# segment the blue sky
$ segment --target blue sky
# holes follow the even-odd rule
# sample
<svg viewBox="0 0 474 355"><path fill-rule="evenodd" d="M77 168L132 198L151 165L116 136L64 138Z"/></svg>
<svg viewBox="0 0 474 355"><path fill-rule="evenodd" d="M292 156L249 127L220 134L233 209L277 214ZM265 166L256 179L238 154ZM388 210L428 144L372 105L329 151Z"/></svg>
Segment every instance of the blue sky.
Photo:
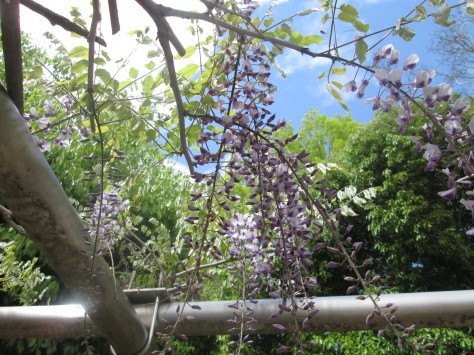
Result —
<svg viewBox="0 0 474 355"><path fill-rule="evenodd" d="M320 112L331 117L337 114L345 114L344 110L330 97L325 88L326 79L318 80L319 75L329 68L328 61L310 58L285 49L285 54L277 61L287 73L287 79L282 78L276 71L270 82L278 86L278 91L275 95L275 102L272 109L277 115L291 121L294 128L298 129L305 114L312 108L318 108ZM406 15L416 4L410 1L384 0L359 0L349 2L358 9L362 20L371 25L370 32L377 31L396 24L397 20ZM436 57L428 51L430 43L430 34L438 30L440 26L434 23L430 17L424 22L417 22L410 25L417 33L410 43L391 35L375 48L391 43L400 51L400 64L412 53L418 54L420 58L419 68L434 69L441 66L436 61ZM317 0L309 1L287 0L272 8L274 18L285 18L301 10L321 6ZM296 30L303 34L318 33L322 29L328 31L329 21L321 29L320 21L322 16L320 12L315 12L310 15L296 18L293 25ZM371 120L373 112L371 106L364 103L351 94L343 95L350 108L353 119L364 124ZM353 28L338 21L337 25L339 29L339 43L343 43L354 39L357 33ZM330 78L344 84L354 77L354 70L348 70L348 74L340 76L334 75ZM340 53L352 58L354 51L354 45L350 45ZM319 45L314 45L311 49L316 52L327 49L327 40ZM369 46L382 38L383 34L367 39ZM266 1L262 6L259 15L271 3ZM365 96L367 98L376 95L368 89ZM372 64L372 55L369 55L365 64ZM432 12L434 8L427 6L428 12ZM371 83L371 87L375 89L375 83ZM438 76L438 82L442 82Z"/></svg>
<svg viewBox="0 0 474 355"><path fill-rule="evenodd" d="M313 108L330 117L346 113L327 92L325 86L326 80L318 80L319 75L330 68L327 60L315 59L290 50L285 50L284 54L279 57L277 61L287 74L287 79L282 78L275 69L270 81L279 88L275 95L275 103L270 109L279 117L290 121L297 131L306 112ZM155 27L152 21L133 0L123 0L118 2L122 28L119 34L111 36L106 5L104 3L102 31L108 43L107 50L113 59L129 55L125 51L134 47L135 40L126 34L131 30L142 29L146 26L151 27L151 33L155 33ZM362 21L371 25L369 33L395 25L398 19L408 14L417 3L406 0L353 0L346 1L358 9ZM430 34L440 29L430 17L424 22L410 24L417 34L410 43L391 35L375 48L391 43L399 50L401 64L414 52L420 56L419 68L436 69L440 67L434 55L428 51L430 43ZM68 33L57 26L54 27L46 20L22 7L22 25L24 30L31 33L36 43L41 43L42 32L53 31L69 49L79 45L86 45L84 38L72 38ZM302 10L321 7L319 0L280 0L278 5L272 7L273 16L277 20L286 18ZM307 16L295 18L292 28L303 34L320 34L321 29L329 32L329 21L321 28L321 12L314 12ZM352 94L343 94L346 102L350 108L353 119L363 124L372 119L373 112L371 106L363 103ZM55 0L43 0L42 4L68 17L70 6L79 6L86 20L90 8L86 6L83 0L70 0L62 2ZM185 28L189 25L189 21L170 19L170 23L185 47L194 44L195 40ZM160 0L161 4L185 10L204 11L202 4L199 0ZM357 33L352 26L337 21L338 44L353 40ZM135 53L132 59L133 66L140 68L148 61L146 54L150 48L146 47L144 51ZM345 75L334 75L330 78L344 84L354 78L354 70L350 69ZM355 46L351 44L341 50L340 55L352 59ZM256 15L261 17L271 4L273 0L259 0L262 4ZM321 35L326 38L323 43L309 47L314 52L319 52L327 49L327 35ZM382 38L382 34L366 40L370 46ZM364 98L369 98L375 95L375 91L368 89ZM212 25L200 24L208 31L212 31ZM371 64L373 55L369 54L366 64ZM427 5L428 14L435 9ZM435 83L442 82L439 77L435 77ZM368 87L376 88L375 82ZM180 62L183 66L187 64L185 60ZM452 5L458 2L447 1Z"/></svg>
<svg viewBox="0 0 474 355"><path fill-rule="evenodd" d="M312 108L318 108L320 112L332 117L337 114L345 114L344 110L337 104L327 92L325 86L326 80L318 80L319 75L330 67L327 60L311 58L287 49L277 61L287 74L287 79L282 78L276 70L270 81L278 87L272 111L279 116L291 121L297 130L304 115ZM108 44L107 50L115 60L124 55L124 48L134 48L134 39L127 35L129 31L149 26L154 34L155 28L153 23L138 5L131 0L118 2L121 19L122 31L117 35L111 37L106 4L103 4L103 22L102 29ZM353 0L348 2L358 9L362 21L371 25L370 33L396 24L397 20L406 15L418 4L407 0ZM401 63L412 53L417 53L420 57L419 67L426 69L436 69L439 65L432 53L428 52L430 34L441 28L429 18L424 22L409 25L418 33L411 42L407 42L398 37L390 36L376 48L391 42L400 53ZM83 38L71 38L68 33L57 26L52 27L48 21L22 7L22 25L24 30L31 33L36 41L41 41L42 33L46 31L53 31L70 49L78 45L86 45ZM262 4L256 15L261 17L272 3L280 3L272 8L273 15L277 20L287 18L301 10L320 7L319 0L258 0ZM303 34L320 34L321 29L328 31L329 21L321 28L321 12L314 12L308 16L296 17L292 25L294 29ZM370 105L365 104L351 93L343 95L350 108L353 119L363 123L370 121L373 113ZM70 6L79 6L85 16L90 9L84 6L84 1L72 0L61 2L54 0L43 0L43 4L68 17ZM192 45L195 40L184 28L190 25L188 21L170 19L171 24L185 46ZM198 0L182 0L178 2L171 0L161 0L161 4L187 10L203 11L203 4ZM353 40L357 33L352 26L337 21L338 44ZM137 68L149 61L146 56L149 47L142 54L136 53L133 58ZM345 83L353 79L354 70L350 70L343 76L333 75L330 79ZM354 53L354 45L349 45L340 52L341 56L352 57ZM321 45L315 45L309 48L315 52L326 50L328 43L326 39ZM382 38L383 34L367 39L369 46ZM367 90L365 98L375 96L374 91ZM370 54L365 64L372 64ZM212 26L201 23L210 31ZM432 12L434 8L427 6L428 12ZM448 1L453 4L458 2ZM186 62L182 61L183 67Z"/></svg>

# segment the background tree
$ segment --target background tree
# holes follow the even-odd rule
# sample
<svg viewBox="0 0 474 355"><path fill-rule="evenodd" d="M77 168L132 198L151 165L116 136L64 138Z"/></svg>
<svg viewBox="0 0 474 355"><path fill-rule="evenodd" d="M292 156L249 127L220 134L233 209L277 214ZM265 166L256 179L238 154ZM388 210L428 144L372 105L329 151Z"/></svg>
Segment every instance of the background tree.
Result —
<svg viewBox="0 0 474 355"><path fill-rule="evenodd" d="M453 84L458 91L466 94L472 96L474 95L473 85L474 81L474 20L473 16L465 13L465 11L455 11L454 24L447 28L440 28L431 34L431 44L430 48L436 55L439 58L440 62L445 64L444 69L439 69L438 74L444 76L449 82Z"/></svg>

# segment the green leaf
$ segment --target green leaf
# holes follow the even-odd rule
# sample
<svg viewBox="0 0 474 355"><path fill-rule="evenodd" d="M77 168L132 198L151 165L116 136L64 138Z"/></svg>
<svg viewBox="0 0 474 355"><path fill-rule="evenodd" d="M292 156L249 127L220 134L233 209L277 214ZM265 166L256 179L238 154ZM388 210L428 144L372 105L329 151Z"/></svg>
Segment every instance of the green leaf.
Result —
<svg viewBox="0 0 474 355"><path fill-rule="evenodd" d="M148 58L151 58L159 56L161 54L156 50L150 50L147 55Z"/></svg>
<svg viewBox="0 0 474 355"><path fill-rule="evenodd" d="M146 96L152 95L151 94L154 88L154 81L152 76L150 75L148 75L142 82L142 89L145 95Z"/></svg>
<svg viewBox="0 0 474 355"><path fill-rule="evenodd" d="M377 192L377 188L373 187L367 189L362 191L363 196L364 194L365 199L371 199L375 197L376 197Z"/></svg>
<svg viewBox="0 0 474 355"><path fill-rule="evenodd" d="M128 80L120 82L119 87L118 85L117 91L120 91L126 87L130 86L133 82Z"/></svg>
<svg viewBox="0 0 474 355"><path fill-rule="evenodd" d="M359 14L357 10L354 6L348 4L344 4L340 6L340 9L342 13L345 13L352 16L352 17L357 18L359 17Z"/></svg>
<svg viewBox="0 0 474 355"><path fill-rule="evenodd" d="M356 47L356 54L357 58L361 64L365 61L366 57L366 53L368 52L368 47L367 43L363 40L361 40L357 42Z"/></svg>
<svg viewBox="0 0 474 355"><path fill-rule="evenodd" d="M306 46L312 44L317 44L321 43L324 39L322 37L312 34L314 35L303 35L303 39L301 43L301 45Z"/></svg>
<svg viewBox="0 0 474 355"><path fill-rule="evenodd" d="M362 22L358 20L355 20L353 24L356 29L361 32L368 32L370 28L370 26L369 24L365 24Z"/></svg>
<svg viewBox="0 0 474 355"><path fill-rule="evenodd" d="M332 84L335 86L340 90L342 90L343 86L344 85L340 83L335 81L331 81L331 85Z"/></svg>
<svg viewBox="0 0 474 355"><path fill-rule="evenodd" d="M322 26L326 23L329 18L330 18L328 13L326 13L321 20L321 24Z"/></svg>
<svg viewBox="0 0 474 355"><path fill-rule="evenodd" d="M146 131L146 141L149 142L155 139L157 135L157 134L156 130L150 129Z"/></svg>
<svg viewBox="0 0 474 355"><path fill-rule="evenodd" d="M78 46L70 50L68 56L70 58L74 58L76 57L81 58L88 59L88 48L87 48L83 46Z"/></svg>
<svg viewBox="0 0 474 355"><path fill-rule="evenodd" d="M474 0L468 0L467 2L466 9L466 13L468 14L472 14L470 15L474 14Z"/></svg>
<svg viewBox="0 0 474 355"><path fill-rule="evenodd" d="M101 53L103 57L104 57L106 61L110 61L110 57L109 57L107 52L106 51L102 51Z"/></svg>
<svg viewBox="0 0 474 355"><path fill-rule="evenodd" d="M275 29L275 35L281 39L285 39L288 35L288 33L283 30L283 29L279 27Z"/></svg>
<svg viewBox="0 0 474 355"><path fill-rule="evenodd" d="M284 23L281 25L281 29L285 32L291 36L291 32L292 32L291 26L287 25L289 24Z"/></svg>
<svg viewBox="0 0 474 355"><path fill-rule="evenodd" d="M134 68L130 68L129 73L130 78L134 79L137 78L139 72L138 69Z"/></svg>
<svg viewBox="0 0 474 355"><path fill-rule="evenodd" d="M265 27L269 27L274 21L274 18L269 18L265 20L264 21L264 25Z"/></svg>
<svg viewBox="0 0 474 355"><path fill-rule="evenodd" d="M323 72L318 78L318 80L320 80L326 77L326 72Z"/></svg>
<svg viewBox="0 0 474 355"><path fill-rule="evenodd" d="M344 22L353 24L357 19L355 17L348 13L341 12L337 17L339 19Z"/></svg>
<svg viewBox="0 0 474 355"><path fill-rule="evenodd" d="M415 35L416 33L412 28L408 27L403 27L398 31L399 36L405 40L406 41L411 41L411 40ZM395 30L394 33L396 32Z"/></svg>
<svg viewBox="0 0 474 355"><path fill-rule="evenodd" d="M291 41L302 46L307 46L311 44L318 44L322 42L323 38L317 35L310 35L306 36L301 34L296 31L291 31L290 41Z"/></svg>
<svg viewBox="0 0 474 355"><path fill-rule="evenodd" d="M361 206L367 202L368 201L363 198L358 196L355 196L353 200L353 201L356 205Z"/></svg>
<svg viewBox="0 0 474 355"><path fill-rule="evenodd" d="M153 68L157 65L156 64L155 62L150 62L144 65L146 69L150 70L155 69Z"/></svg>
<svg viewBox="0 0 474 355"><path fill-rule="evenodd" d="M41 66L37 66L32 69L34 70L29 71L27 75L27 79L38 79L42 77L43 71Z"/></svg>
<svg viewBox="0 0 474 355"><path fill-rule="evenodd" d="M94 63L98 65L105 65L106 63L106 62L103 58L99 57L98 57L94 59Z"/></svg>
<svg viewBox="0 0 474 355"><path fill-rule="evenodd" d="M111 80L111 76L109 72L107 70L100 68L95 70L95 75L100 78L103 83L107 85L110 81Z"/></svg>
<svg viewBox="0 0 474 355"><path fill-rule="evenodd" d="M84 71L88 69L88 61L87 59L83 59L79 61L74 63L71 68L71 72L76 74Z"/></svg>
<svg viewBox="0 0 474 355"><path fill-rule="evenodd" d="M327 90L340 105L344 110L349 111L349 110L348 106L344 103L342 98L341 96L334 86L333 84L327 83L326 86Z"/></svg>
<svg viewBox="0 0 474 355"><path fill-rule="evenodd" d="M334 67L333 69L332 67L331 73L337 75L341 75L346 73L347 68L345 67Z"/></svg>
<svg viewBox="0 0 474 355"><path fill-rule="evenodd" d="M455 23L455 21L449 20L449 16L451 11L451 7L449 5L445 4L439 8L439 9L432 13L432 16L434 20L434 22L438 24L443 26L448 27Z"/></svg>
<svg viewBox="0 0 474 355"><path fill-rule="evenodd" d="M185 78L185 79L189 79L197 72L198 68L199 68L197 64L191 63L189 64L177 72L179 74Z"/></svg>
<svg viewBox="0 0 474 355"><path fill-rule="evenodd" d="M351 208L346 205L342 206L341 207L341 214L344 216L357 216L357 215Z"/></svg>
<svg viewBox="0 0 474 355"><path fill-rule="evenodd" d="M298 12L296 15L299 16L306 16L314 12L321 11L319 12L324 11L319 8L313 8L311 9L303 10Z"/></svg>
<svg viewBox="0 0 474 355"><path fill-rule="evenodd" d="M177 55L173 58L178 59L182 59L191 57L196 51L197 50L196 46L190 46L185 49L186 50L186 54L185 55L181 57L180 55Z"/></svg>
<svg viewBox="0 0 474 355"><path fill-rule="evenodd" d="M417 5L415 8L416 11L418 15L422 17L423 18L425 18L427 15L427 11L425 7L421 5Z"/></svg>

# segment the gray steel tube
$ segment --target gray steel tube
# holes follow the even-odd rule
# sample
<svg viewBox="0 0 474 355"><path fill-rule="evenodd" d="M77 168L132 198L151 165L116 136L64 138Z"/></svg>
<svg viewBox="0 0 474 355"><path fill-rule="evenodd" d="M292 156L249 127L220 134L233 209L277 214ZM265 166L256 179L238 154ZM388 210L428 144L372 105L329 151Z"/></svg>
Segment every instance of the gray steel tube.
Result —
<svg viewBox="0 0 474 355"><path fill-rule="evenodd" d="M55 271L80 303L87 307L88 313L107 338L118 354L133 354L141 351L147 341L147 332L122 290L118 286L108 265L102 257L96 257L94 264L94 277L89 277L89 272L82 272L78 270L90 270L92 248L84 244L84 226L81 220L30 133L11 99L7 95L4 88L0 85L0 201L6 204L13 213L15 218L24 228ZM87 251L88 255L83 254L83 250Z"/></svg>
<svg viewBox="0 0 474 355"><path fill-rule="evenodd" d="M386 294L381 296L379 305L383 306L388 303L393 303L399 307L395 314L403 326L416 324L416 328L461 327L474 325L474 290L461 291L434 292L426 293ZM83 336L86 331L91 336L102 336L89 319L84 324L84 312L79 305L65 306L0 307L0 338L27 338L31 337L48 338L62 338ZM344 331L372 329L383 329L386 325L379 317L375 317L369 325L365 325L365 319L374 308L369 300L360 301L353 296L315 297L314 300L319 313L312 318L306 332ZM226 334L232 326L227 322L236 310L228 307L233 301L211 301L207 302L191 302L190 305L198 305L202 310L193 309L188 305L184 308L183 317L192 316L193 319L180 322L177 332L190 336ZM269 320L270 315L278 311L281 300L264 299L255 304L247 303L254 311L253 317L259 322L254 324L254 333L269 334L281 332L271 325L277 323L283 325L291 332L295 330L294 319L287 313ZM178 316L176 310L179 305L182 310L183 302L164 302L159 305L157 331L166 332L166 324L174 324ZM143 323L149 328L151 323L154 305L150 303L145 305L136 305L135 308ZM297 312L297 319L301 322L305 317L305 312ZM149 295L142 294L145 298Z"/></svg>

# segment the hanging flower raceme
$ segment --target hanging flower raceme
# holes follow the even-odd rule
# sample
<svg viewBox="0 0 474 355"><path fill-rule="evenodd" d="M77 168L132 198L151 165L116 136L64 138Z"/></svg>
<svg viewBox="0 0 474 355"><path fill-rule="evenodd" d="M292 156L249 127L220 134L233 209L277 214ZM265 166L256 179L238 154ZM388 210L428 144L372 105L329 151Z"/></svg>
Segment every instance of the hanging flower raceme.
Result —
<svg viewBox="0 0 474 355"><path fill-rule="evenodd" d="M401 68L392 68L398 63L399 53L390 45L385 45L374 54L374 65L379 65L386 59L385 67L373 70L373 75L378 81L380 88L378 96L365 100L365 103L372 104L374 110L382 110L388 113L391 108L398 105L398 114L395 119L399 126L399 131L403 132L415 116L414 107L424 115L429 121L422 125L427 140L432 141L435 137L435 133L442 134L447 142L446 149L451 152L457 152L457 169L462 169L465 176L457 180L453 178L452 172L447 168L442 171L448 171L448 190L439 192L440 197L450 200L454 199L460 190L472 187L472 180L474 176L474 161L471 144L474 143L474 119L470 120L468 125L463 124L462 116L470 107L470 100L459 98L450 103L453 93L450 84L442 83L435 86L431 85L436 74L435 70L420 70L415 73L415 79L410 83L403 83L404 71L413 71L420 60L417 54L410 55ZM423 156L428 162L425 171L434 171L436 165L441 161L442 153L440 147L434 143L426 143L421 137L411 137L415 144L415 152L424 151ZM358 86L357 97L361 98L369 81L364 78L366 84ZM449 108L443 114L439 113L438 106L442 103L447 103ZM352 91L353 80L343 88L347 91ZM464 206L470 205L470 200L462 199ZM467 195L471 196L474 194L471 190Z"/></svg>

